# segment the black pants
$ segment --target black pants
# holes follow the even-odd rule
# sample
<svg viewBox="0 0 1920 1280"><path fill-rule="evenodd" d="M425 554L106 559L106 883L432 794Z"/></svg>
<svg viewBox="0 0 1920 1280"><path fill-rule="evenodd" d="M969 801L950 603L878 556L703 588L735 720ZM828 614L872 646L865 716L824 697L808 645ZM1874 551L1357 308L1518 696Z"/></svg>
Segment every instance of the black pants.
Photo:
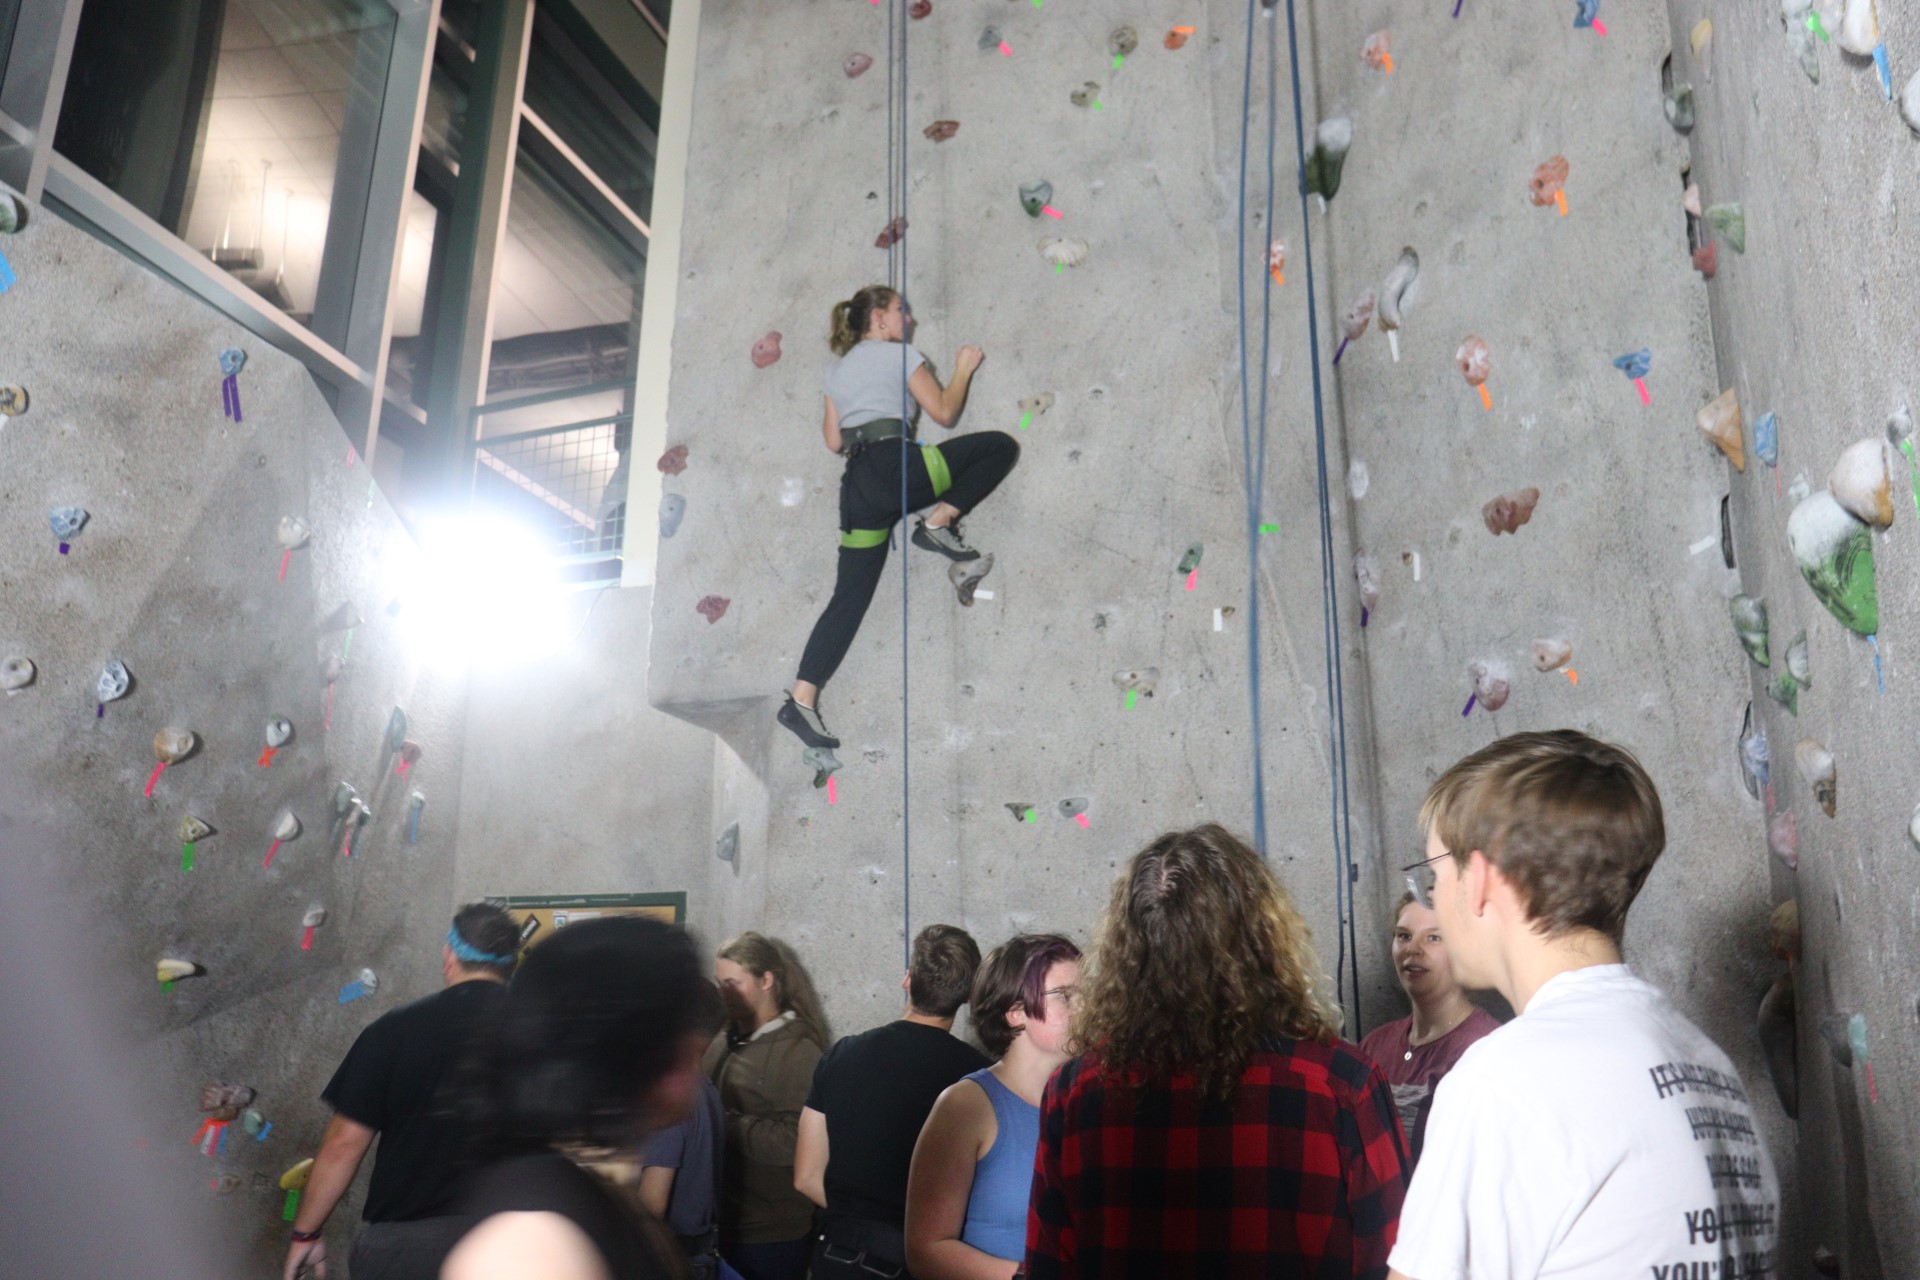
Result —
<svg viewBox="0 0 1920 1280"><path fill-rule="evenodd" d="M823 687L836 672L851 645L875 593L888 556L888 544L869 547L840 547L835 588L803 651L797 679ZM907 447L907 509L919 510L942 500L966 514L993 491L1018 462L1019 445L1010 435L998 431L963 435L938 445L951 475L951 488L937 497L919 444ZM841 531L890 529L901 518L901 448L897 439L869 446L848 461L841 482Z"/></svg>
<svg viewBox="0 0 1920 1280"><path fill-rule="evenodd" d="M450 1251L478 1221L468 1216L447 1216L396 1222L365 1223L351 1247L348 1269L354 1280L436 1280Z"/></svg>
<svg viewBox="0 0 1920 1280"><path fill-rule="evenodd" d="M896 1225L838 1214L822 1214L812 1259L811 1280L913 1280L904 1265L905 1252L902 1228Z"/></svg>

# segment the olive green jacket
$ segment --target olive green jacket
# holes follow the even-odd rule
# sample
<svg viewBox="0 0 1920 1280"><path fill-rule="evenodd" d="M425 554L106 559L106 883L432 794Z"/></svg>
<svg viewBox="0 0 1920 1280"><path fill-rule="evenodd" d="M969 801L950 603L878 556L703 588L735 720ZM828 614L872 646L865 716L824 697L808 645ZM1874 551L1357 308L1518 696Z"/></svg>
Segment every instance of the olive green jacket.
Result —
<svg viewBox="0 0 1920 1280"><path fill-rule="evenodd" d="M722 1243L761 1244L797 1240L811 1233L813 1206L793 1185L798 1120L822 1052L808 1025L796 1017L752 1040L730 1046L725 1032L715 1039L702 1065L718 1089L726 1112L726 1140L720 1212Z"/></svg>

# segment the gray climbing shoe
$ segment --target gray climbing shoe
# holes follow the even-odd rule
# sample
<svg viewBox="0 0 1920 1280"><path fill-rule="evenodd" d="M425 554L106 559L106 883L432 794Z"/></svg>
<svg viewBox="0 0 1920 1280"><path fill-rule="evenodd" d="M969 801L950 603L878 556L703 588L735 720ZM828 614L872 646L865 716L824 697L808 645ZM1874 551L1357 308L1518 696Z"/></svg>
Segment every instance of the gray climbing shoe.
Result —
<svg viewBox="0 0 1920 1280"><path fill-rule="evenodd" d="M834 749L840 746L840 740L828 732L817 709L802 706L789 694L784 704L777 714L777 721L800 738L808 748Z"/></svg>
<svg viewBox="0 0 1920 1280"><path fill-rule="evenodd" d="M924 520L918 520L911 536L914 545L941 554L954 561L961 562L973 561L980 557L980 553L966 546L960 534L957 520L947 526L933 527L926 524Z"/></svg>
<svg viewBox="0 0 1920 1280"><path fill-rule="evenodd" d="M974 561L957 562L951 565L948 572L950 582L955 588L959 604L963 607L969 607L973 604L976 589L993 568L995 558L990 553Z"/></svg>

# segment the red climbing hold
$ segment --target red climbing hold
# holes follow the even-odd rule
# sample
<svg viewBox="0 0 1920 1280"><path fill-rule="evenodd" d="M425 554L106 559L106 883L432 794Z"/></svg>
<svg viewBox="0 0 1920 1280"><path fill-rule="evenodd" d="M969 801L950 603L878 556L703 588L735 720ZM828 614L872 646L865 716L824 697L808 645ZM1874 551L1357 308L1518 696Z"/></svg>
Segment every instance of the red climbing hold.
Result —
<svg viewBox="0 0 1920 1280"><path fill-rule="evenodd" d="M668 475L677 475L687 470L688 446L680 443L667 450L657 461L657 469L662 473Z"/></svg>
<svg viewBox="0 0 1920 1280"><path fill-rule="evenodd" d="M751 353L751 358L755 367L764 369L781 359L781 334L773 330L754 343Z"/></svg>
<svg viewBox="0 0 1920 1280"><path fill-rule="evenodd" d="M892 220L876 239L874 247L884 249L888 248L903 238L908 226L907 218L903 215Z"/></svg>
<svg viewBox="0 0 1920 1280"><path fill-rule="evenodd" d="M928 139L936 143L945 141L956 135L960 125L958 121L950 120L937 120L927 127L923 132Z"/></svg>
<svg viewBox="0 0 1920 1280"><path fill-rule="evenodd" d="M717 623L726 612L731 602L729 598L709 594L696 604L696 611L707 618L710 624Z"/></svg>
<svg viewBox="0 0 1920 1280"><path fill-rule="evenodd" d="M933 7L931 0L913 0L908 9L908 14L911 19L924 19L930 15Z"/></svg>

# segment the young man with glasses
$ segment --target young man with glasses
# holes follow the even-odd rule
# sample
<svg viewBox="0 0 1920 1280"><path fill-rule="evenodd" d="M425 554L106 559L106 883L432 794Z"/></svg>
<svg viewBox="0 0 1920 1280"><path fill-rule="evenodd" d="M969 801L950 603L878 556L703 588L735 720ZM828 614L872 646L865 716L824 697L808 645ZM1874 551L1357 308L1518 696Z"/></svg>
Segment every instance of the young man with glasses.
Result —
<svg viewBox="0 0 1920 1280"><path fill-rule="evenodd" d="M1774 1275L1778 1190L1768 1154L1757 1136L1745 1087L1725 1054L1620 959L1626 913L1665 845L1663 812L1653 782L1628 751L1570 730L1507 736L1455 764L1430 787L1421 812L1429 858L1408 868L1416 897L1435 911L1456 976L1468 987L1497 989L1519 1016L1468 1049L1436 1091L1420 1163L1402 1210L1390 1275L1398 1280L1554 1276L1558 1280L1710 1276L1723 1280Z"/></svg>

